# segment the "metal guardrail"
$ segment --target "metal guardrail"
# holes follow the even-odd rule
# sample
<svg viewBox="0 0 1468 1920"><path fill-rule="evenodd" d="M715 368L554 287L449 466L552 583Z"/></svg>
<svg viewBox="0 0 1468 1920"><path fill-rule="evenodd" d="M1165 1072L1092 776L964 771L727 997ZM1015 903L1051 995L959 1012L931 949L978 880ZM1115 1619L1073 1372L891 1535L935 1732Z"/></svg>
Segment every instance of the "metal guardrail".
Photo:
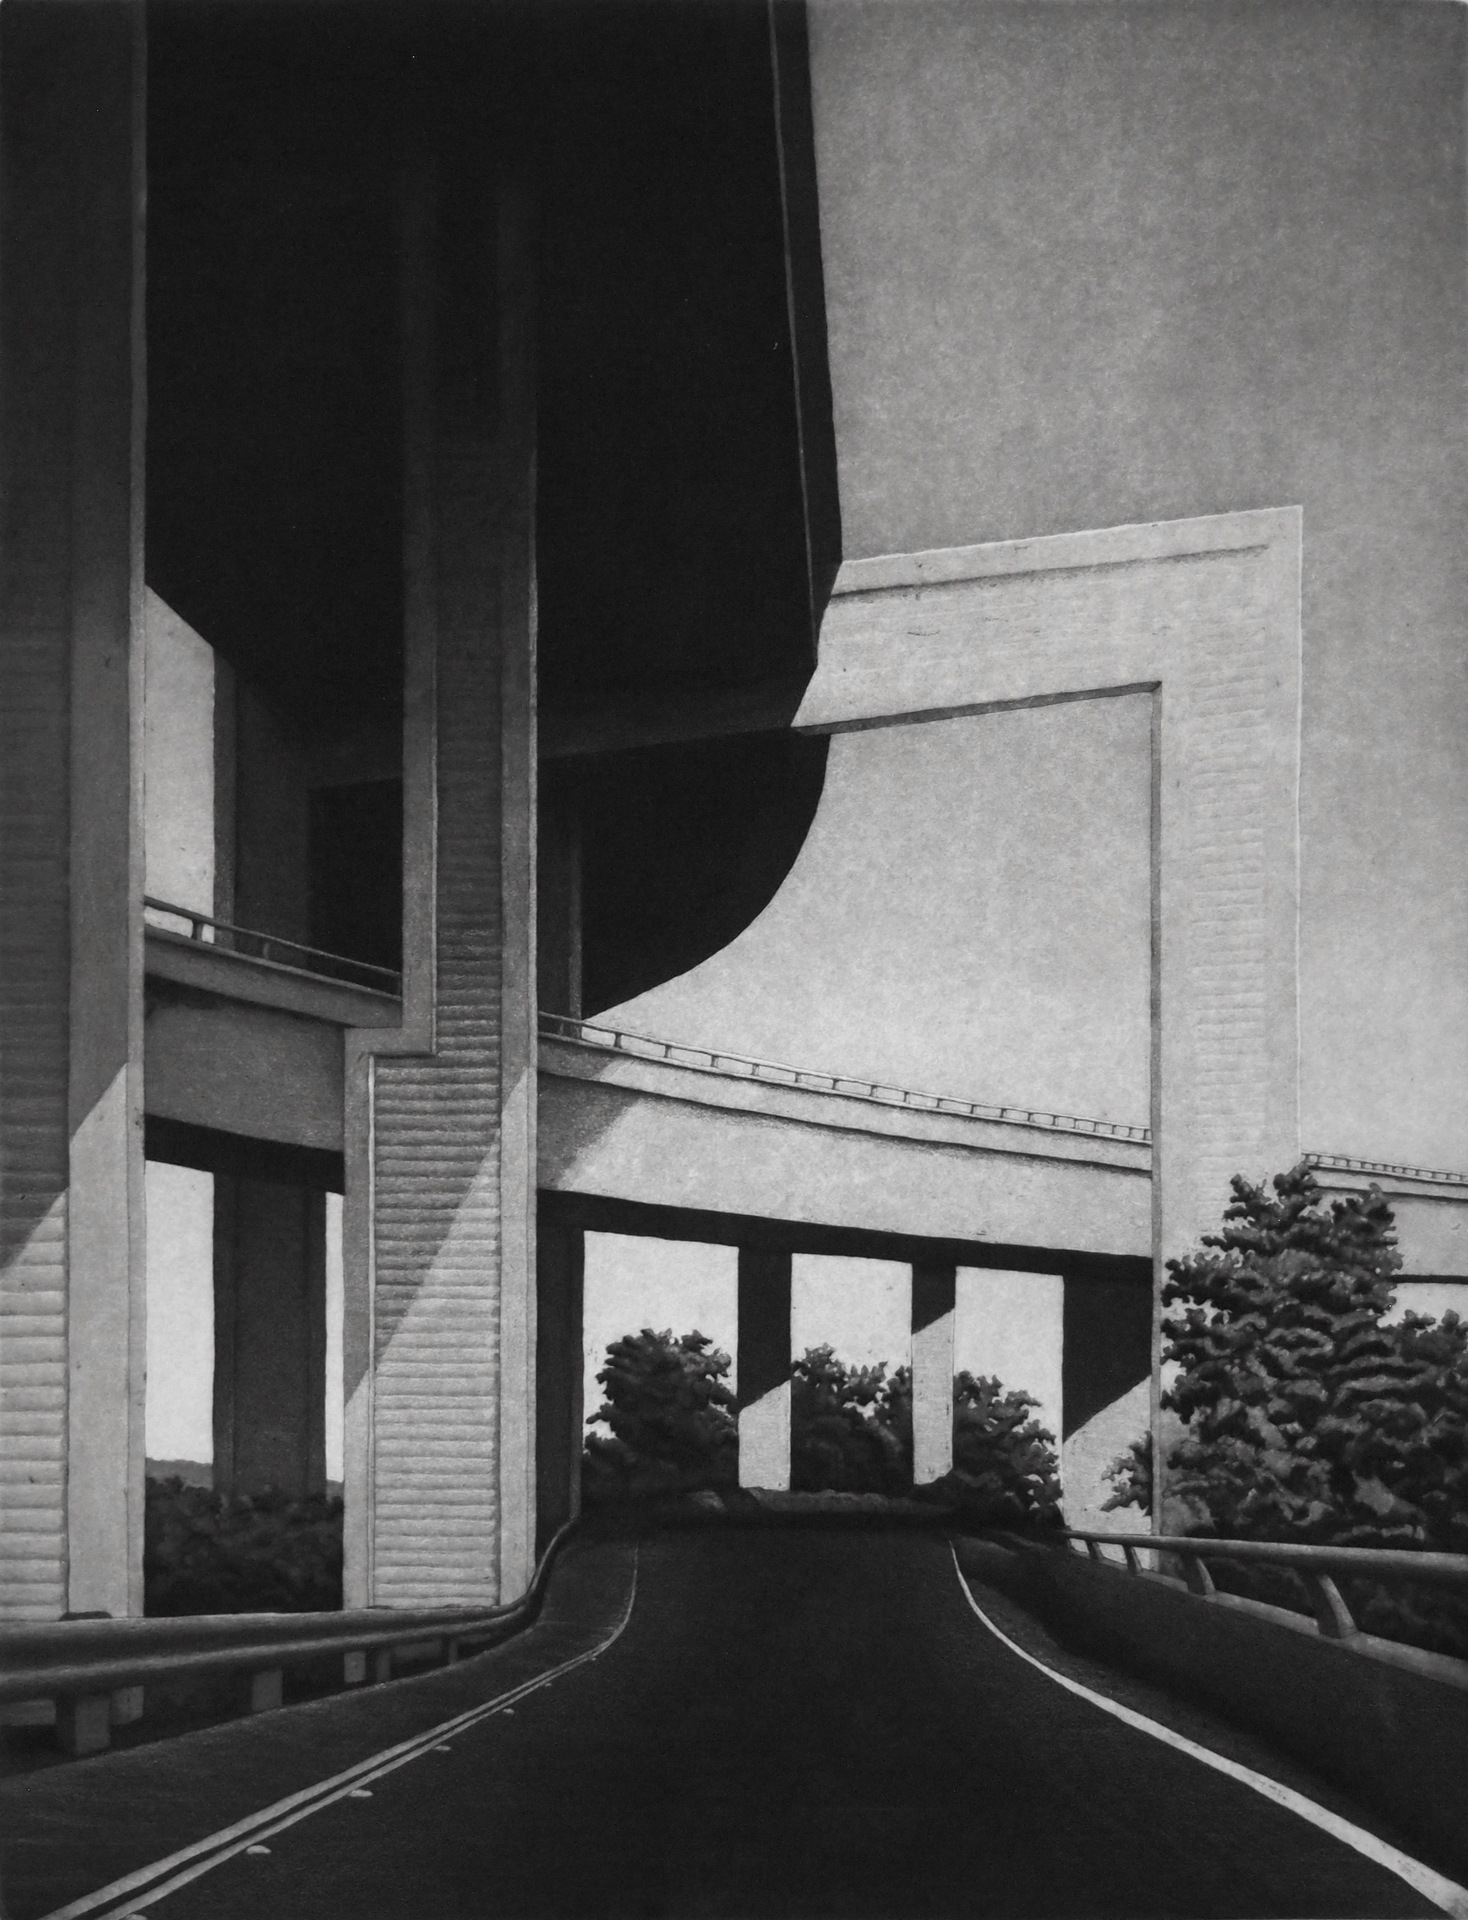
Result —
<svg viewBox="0 0 1468 1920"><path fill-rule="evenodd" d="M1291 1571L1304 1580L1321 1636L1342 1641L1365 1638L1331 1575L1337 1574L1413 1580L1456 1586L1468 1591L1468 1555L1423 1550L1355 1548L1131 1533L1066 1530L1066 1540L1084 1546L1092 1559L1104 1559L1103 1545L1121 1546L1130 1573L1142 1574L1141 1553L1148 1552L1178 1556L1184 1563L1184 1578L1190 1592L1212 1598L1218 1593L1207 1565L1209 1559L1266 1565ZM1420 1658L1435 1663L1448 1657L1424 1654ZM1402 1654L1417 1654L1420 1650L1403 1646Z"/></svg>
<svg viewBox="0 0 1468 1920"><path fill-rule="evenodd" d="M398 998L402 992L400 972L314 948L306 944L218 920L212 916L149 896L144 897L145 914L160 915L187 923L187 933L176 927L160 926L155 918L147 923L159 931L176 935L198 945L294 973L361 987ZM296 957L282 960L282 953Z"/></svg>
<svg viewBox="0 0 1468 1920"><path fill-rule="evenodd" d="M537 1608L553 1561L576 1522L570 1520L549 1541L524 1596L495 1607L447 1607L405 1610L375 1607L330 1613L210 1615L77 1620L0 1626L0 1703L55 1701L65 1743L72 1752L97 1751L108 1745L114 1694L183 1676L235 1672L250 1676L250 1708L257 1711L281 1705L284 1669L333 1654L343 1658L343 1685L358 1685L372 1681L391 1679L394 1655L456 1660L464 1650L526 1622Z"/></svg>
<svg viewBox="0 0 1468 1920"><path fill-rule="evenodd" d="M1148 1144L1152 1140L1149 1128L1056 1113L1043 1109L1007 1104L988 1104L899 1088L854 1077L797 1068L723 1050L709 1049L592 1024L569 1016L542 1013L541 1034L577 1044L734 1077L871 1101L879 1104L1075 1134Z"/></svg>
<svg viewBox="0 0 1468 1920"><path fill-rule="evenodd" d="M1440 1185L1468 1189L1468 1172L1433 1170L1385 1162L1311 1152L1304 1157L1311 1168L1323 1171L1343 1171L1366 1175L1386 1175Z"/></svg>

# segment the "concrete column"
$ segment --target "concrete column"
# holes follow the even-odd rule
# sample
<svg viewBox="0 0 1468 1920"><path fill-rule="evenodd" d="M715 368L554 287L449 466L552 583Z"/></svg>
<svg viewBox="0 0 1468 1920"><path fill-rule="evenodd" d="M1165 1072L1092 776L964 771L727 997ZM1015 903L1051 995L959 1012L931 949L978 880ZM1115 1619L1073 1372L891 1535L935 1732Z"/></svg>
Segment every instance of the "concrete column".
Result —
<svg viewBox="0 0 1468 1920"><path fill-rule="evenodd" d="M742 1248L738 1252L738 1316L737 1389L739 1448L739 1485L778 1490L789 1489L791 1478L791 1256Z"/></svg>
<svg viewBox="0 0 1468 1920"><path fill-rule="evenodd" d="M346 1590L352 1602L404 1606L505 1601L523 1592L533 1567L536 1523L535 998L534 420L532 207L515 170L526 144L513 133L513 102L529 97L515 51L516 9L443 9L442 64L427 63L415 152L400 184L405 414L404 1024L400 1034L359 1036L349 1046L345 1216Z"/></svg>
<svg viewBox="0 0 1468 1920"><path fill-rule="evenodd" d="M1075 1527L1109 1528L1145 1524L1146 1517L1133 1508L1105 1513L1104 1504L1114 1490L1108 1477L1111 1464L1149 1431L1153 1294L1151 1277L1140 1264L1134 1278L1098 1277L1071 1272L1064 1277L1062 1384L1062 1474L1067 1522Z"/></svg>
<svg viewBox="0 0 1468 1920"><path fill-rule="evenodd" d="M50 1618L64 1611L137 1613L142 1601L144 1307L142 1105L142 403L143 9L137 4L11 2L0 19L0 336L0 553L0 1196L0 1618Z"/></svg>
<svg viewBox="0 0 1468 1920"><path fill-rule="evenodd" d="M216 1487L237 1493L274 1488L296 1496L325 1491L325 1194L305 1187L226 1175L215 1175L215 1333L214 1478Z"/></svg>
<svg viewBox="0 0 1468 1920"><path fill-rule="evenodd" d="M953 1462L953 1398L956 1271L952 1265L914 1265L912 1270L911 1329L913 1468L915 1484L922 1485L941 1478L951 1470Z"/></svg>
<svg viewBox="0 0 1468 1920"><path fill-rule="evenodd" d="M557 1529L580 1510L580 1463L584 1432L582 1333L585 1253L585 1235L581 1229L548 1224L542 1219L537 1229L537 1365L536 1420L537 1552L542 1551Z"/></svg>

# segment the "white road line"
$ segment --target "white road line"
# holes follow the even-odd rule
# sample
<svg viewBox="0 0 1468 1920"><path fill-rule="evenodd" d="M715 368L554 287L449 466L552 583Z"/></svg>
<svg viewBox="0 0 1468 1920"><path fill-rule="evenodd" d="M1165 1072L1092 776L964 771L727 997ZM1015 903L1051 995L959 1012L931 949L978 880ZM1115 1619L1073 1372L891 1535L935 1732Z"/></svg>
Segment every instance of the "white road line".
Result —
<svg viewBox="0 0 1468 1920"><path fill-rule="evenodd" d="M1397 1876L1455 1920L1468 1920L1468 1890L1384 1841L1283 1784L1216 1753L1064 1675L1035 1658L1006 1635L977 1604L960 1567L955 1545L949 1544L963 1597L983 1625L1009 1650L1059 1686L1136 1729L1240 1783L1295 1814Z"/></svg>
<svg viewBox="0 0 1468 1920"><path fill-rule="evenodd" d="M619 1638L631 1619L638 1583L638 1549L634 1546L632 1581L622 1614L610 1634L599 1645L494 1698L266 1807L225 1828L43 1916L43 1920L80 1920L115 1903L116 1920L135 1914L267 1838L348 1797L368 1781L375 1780L438 1748L445 1736L466 1730L602 1655Z"/></svg>

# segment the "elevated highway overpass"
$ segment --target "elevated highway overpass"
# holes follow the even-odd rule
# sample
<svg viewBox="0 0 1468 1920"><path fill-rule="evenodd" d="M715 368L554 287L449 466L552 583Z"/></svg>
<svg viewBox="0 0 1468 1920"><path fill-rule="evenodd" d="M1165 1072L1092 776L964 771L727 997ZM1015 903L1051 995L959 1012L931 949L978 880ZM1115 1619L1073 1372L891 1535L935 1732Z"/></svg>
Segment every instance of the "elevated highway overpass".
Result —
<svg viewBox="0 0 1468 1920"><path fill-rule="evenodd" d="M946 1471L958 1277L970 1271L1050 1275L1064 1302L1047 1366L1066 1386L1049 1416L1058 1429L1073 1520L1098 1521L1109 1464L1143 1426L1151 1348L1139 1290L1148 1289L1153 1250L1152 1143L1146 1127L929 1093L629 1032L621 1027L544 1014L538 1052L536 1181L540 1196L539 1478L541 1537L574 1507L583 1409L577 1378L585 1233L724 1245L740 1251L742 1473L749 1485L783 1486L787 1480L792 1257L855 1254L912 1270L917 1457L924 1478ZM231 1316L236 1336L220 1350L238 1375L223 1393L247 1464L250 1428L302 1427L318 1417L306 1388L284 1409L274 1362L252 1384L229 1354L274 1351L289 1326L306 1345L320 1287L320 1210L297 1196L347 1184L345 1062L353 1034L390 1036L402 1023L396 978L152 902L147 936L146 1110L149 1154L248 1182L248 1205L215 1220L230 1253L216 1277L216 1309ZM1468 1271L1468 1181L1451 1174L1313 1155L1328 1193L1383 1184L1397 1212L1407 1274L1441 1288ZM299 1479L313 1447L304 1440L269 1472Z"/></svg>
<svg viewBox="0 0 1468 1920"><path fill-rule="evenodd" d="M942 1241L983 1241L1148 1258L1150 1251L1150 1137L1146 1129L1022 1108L998 1107L763 1062L552 1016L542 1023L538 1182L543 1192L607 1196L634 1202Z"/></svg>

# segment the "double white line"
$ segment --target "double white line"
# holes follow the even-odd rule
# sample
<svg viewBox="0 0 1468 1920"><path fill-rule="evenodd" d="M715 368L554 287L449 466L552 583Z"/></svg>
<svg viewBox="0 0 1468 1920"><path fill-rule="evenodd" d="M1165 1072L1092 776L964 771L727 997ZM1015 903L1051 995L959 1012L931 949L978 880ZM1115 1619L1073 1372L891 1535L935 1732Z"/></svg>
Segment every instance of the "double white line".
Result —
<svg viewBox="0 0 1468 1920"><path fill-rule="evenodd" d="M82 1916L105 1916L105 1920L126 1920L242 1853L438 1747L446 1741L601 1656L619 1638L631 1618L637 1590L637 1559L634 1547L633 1575L624 1609L613 1630L597 1646L500 1695L262 1809L240 1821L47 1914L43 1920L82 1920Z"/></svg>

